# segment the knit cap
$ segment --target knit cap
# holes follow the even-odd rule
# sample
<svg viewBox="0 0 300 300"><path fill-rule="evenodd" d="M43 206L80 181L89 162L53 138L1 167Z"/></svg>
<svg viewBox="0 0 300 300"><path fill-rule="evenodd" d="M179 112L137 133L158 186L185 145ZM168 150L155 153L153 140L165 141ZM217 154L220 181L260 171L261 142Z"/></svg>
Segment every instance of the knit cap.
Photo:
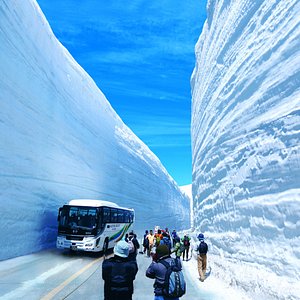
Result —
<svg viewBox="0 0 300 300"><path fill-rule="evenodd" d="M169 254L169 249L164 243L163 245L159 245L156 250L157 258L160 258L164 256L168 256L170 253Z"/></svg>
<svg viewBox="0 0 300 300"><path fill-rule="evenodd" d="M128 258L129 252L129 245L126 241L122 240L118 242L117 243L114 247L114 254L120 257L126 258L127 256Z"/></svg>

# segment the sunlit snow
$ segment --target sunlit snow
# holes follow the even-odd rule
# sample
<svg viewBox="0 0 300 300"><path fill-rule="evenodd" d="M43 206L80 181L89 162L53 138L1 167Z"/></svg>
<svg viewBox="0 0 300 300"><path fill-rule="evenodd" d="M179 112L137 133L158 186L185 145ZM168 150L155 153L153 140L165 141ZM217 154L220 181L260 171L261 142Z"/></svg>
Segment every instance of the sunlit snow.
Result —
<svg viewBox="0 0 300 300"><path fill-rule="evenodd" d="M207 5L208 17L200 38L196 46L196 66L191 79L193 91L192 109L193 197L194 224L198 232L202 230L209 240L211 263L215 275L231 286L235 286L245 291L254 299L299 299L300 289L300 105L300 2L296 0L271 1L267 0L244 0L236 1L224 0L214 1L210 0Z"/></svg>
<svg viewBox="0 0 300 300"><path fill-rule="evenodd" d="M141 232L156 225L158 218L164 219L165 224L183 229L190 226L188 200L154 154L133 133L120 119L102 93L88 75L74 60L68 52L58 41L53 34L45 18L34 0L22 1L1 0L0 5L0 132L1 139L0 156L1 172L0 176L1 236L0 259L26 254L48 247L53 247L56 236L56 219L58 208L72 199L101 199L115 202L122 206L134 207L136 211L135 231Z"/></svg>

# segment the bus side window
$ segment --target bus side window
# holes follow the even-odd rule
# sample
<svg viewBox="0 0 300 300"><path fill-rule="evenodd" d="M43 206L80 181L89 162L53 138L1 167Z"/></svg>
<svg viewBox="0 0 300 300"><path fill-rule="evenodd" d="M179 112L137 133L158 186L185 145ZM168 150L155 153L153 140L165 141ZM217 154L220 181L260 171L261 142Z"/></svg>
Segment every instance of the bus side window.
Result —
<svg viewBox="0 0 300 300"><path fill-rule="evenodd" d="M122 210L118 209L118 223L124 223L124 216L125 212Z"/></svg>
<svg viewBox="0 0 300 300"><path fill-rule="evenodd" d="M128 212L124 212L124 218L125 216L124 221L125 223L129 223L130 221L130 213Z"/></svg>
<svg viewBox="0 0 300 300"><path fill-rule="evenodd" d="M116 223L118 220L118 214L117 209L111 209L111 221L112 223Z"/></svg>
<svg viewBox="0 0 300 300"><path fill-rule="evenodd" d="M103 208L103 222L105 223L109 223L111 222L111 218L110 209L108 208Z"/></svg>
<svg viewBox="0 0 300 300"><path fill-rule="evenodd" d="M134 220L134 212L130 212L130 222L133 222Z"/></svg>

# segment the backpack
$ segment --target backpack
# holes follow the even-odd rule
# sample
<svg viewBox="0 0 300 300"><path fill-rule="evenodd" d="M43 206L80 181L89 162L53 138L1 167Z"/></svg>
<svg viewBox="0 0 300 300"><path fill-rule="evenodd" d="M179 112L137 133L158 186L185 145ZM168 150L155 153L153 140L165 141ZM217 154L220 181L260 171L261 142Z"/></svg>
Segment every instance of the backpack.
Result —
<svg viewBox="0 0 300 300"><path fill-rule="evenodd" d="M135 251L135 247L133 242L132 239L130 239L128 240L129 248L129 253L134 253Z"/></svg>
<svg viewBox="0 0 300 300"><path fill-rule="evenodd" d="M186 247L190 246L190 243L188 237L185 237L183 241L184 246Z"/></svg>
<svg viewBox="0 0 300 300"><path fill-rule="evenodd" d="M180 244L179 249L181 253L183 253L185 249L184 244L180 242Z"/></svg>
<svg viewBox="0 0 300 300"><path fill-rule="evenodd" d="M203 241L201 241L198 247L198 250L199 254L206 254L208 250L208 248L207 244Z"/></svg>
<svg viewBox="0 0 300 300"><path fill-rule="evenodd" d="M121 262L117 262L116 268L112 268L109 280L110 287L110 291L114 296L115 292L116 294L125 293L129 293L130 291L130 276L127 271L126 267L122 261Z"/></svg>
<svg viewBox="0 0 300 300"><path fill-rule="evenodd" d="M171 265L167 262L163 260L158 261L163 264L167 269L167 270L164 281L164 286L162 290L163 291L163 295L170 298L175 298L180 297L184 295L186 291L186 285L183 273L181 268L179 267L177 259L174 259L175 265Z"/></svg>

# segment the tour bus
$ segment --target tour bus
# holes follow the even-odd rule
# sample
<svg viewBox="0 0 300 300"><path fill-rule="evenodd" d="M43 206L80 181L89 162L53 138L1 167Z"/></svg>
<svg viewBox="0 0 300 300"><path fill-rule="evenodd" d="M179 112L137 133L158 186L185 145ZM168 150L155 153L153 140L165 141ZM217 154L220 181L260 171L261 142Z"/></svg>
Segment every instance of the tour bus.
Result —
<svg viewBox="0 0 300 300"><path fill-rule="evenodd" d="M82 251L97 252L102 251L106 252L106 250L113 247L117 241L120 241L134 221L134 209L121 207L112 202L100 200L78 199L76 200L72 200L66 205L60 208L58 214L58 225L57 248L64 249L69 249L73 251Z"/></svg>

